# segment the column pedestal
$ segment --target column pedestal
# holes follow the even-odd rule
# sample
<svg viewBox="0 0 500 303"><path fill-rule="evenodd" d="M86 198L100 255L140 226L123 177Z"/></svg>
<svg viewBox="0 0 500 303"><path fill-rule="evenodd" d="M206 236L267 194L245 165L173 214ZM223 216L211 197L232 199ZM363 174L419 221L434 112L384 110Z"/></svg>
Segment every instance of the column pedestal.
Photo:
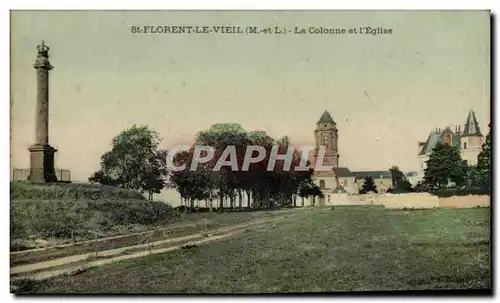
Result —
<svg viewBox="0 0 500 303"><path fill-rule="evenodd" d="M28 177L29 181L40 183L51 182L56 182L57 180L54 167L54 155L57 150L51 146L47 144L36 144L29 147L30 155L30 173Z"/></svg>

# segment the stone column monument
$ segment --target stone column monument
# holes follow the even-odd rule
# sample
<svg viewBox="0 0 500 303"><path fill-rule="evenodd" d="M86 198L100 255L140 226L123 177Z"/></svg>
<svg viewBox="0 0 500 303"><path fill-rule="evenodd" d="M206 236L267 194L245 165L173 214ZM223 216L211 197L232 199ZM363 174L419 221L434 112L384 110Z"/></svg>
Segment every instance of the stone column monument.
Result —
<svg viewBox="0 0 500 303"><path fill-rule="evenodd" d="M36 70L37 80L37 98L35 118L35 144L29 147L30 155L30 173L27 179L34 182L53 182L57 181L54 166L54 154L57 150L49 145L49 71L53 69L48 59L49 46L48 48L42 40L42 44L37 46L38 54L34 66Z"/></svg>

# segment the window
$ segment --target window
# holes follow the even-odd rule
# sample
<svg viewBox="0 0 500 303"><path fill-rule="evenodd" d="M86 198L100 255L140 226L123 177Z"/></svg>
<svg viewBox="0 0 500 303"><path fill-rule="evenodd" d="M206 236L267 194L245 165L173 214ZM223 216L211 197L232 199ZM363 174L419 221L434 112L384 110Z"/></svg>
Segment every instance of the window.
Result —
<svg viewBox="0 0 500 303"><path fill-rule="evenodd" d="M343 183L344 188L346 186L348 186L348 180L343 180L342 185Z"/></svg>
<svg viewBox="0 0 500 303"><path fill-rule="evenodd" d="M320 180L319 185L320 183L320 188L323 188L321 189L325 188L325 181L324 180Z"/></svg>
<svg viewBox="0 0 500 303"><path fill-rule="evenodd" d="M467 144L468 143L464 142L463 149L467 149Z"/></svg>

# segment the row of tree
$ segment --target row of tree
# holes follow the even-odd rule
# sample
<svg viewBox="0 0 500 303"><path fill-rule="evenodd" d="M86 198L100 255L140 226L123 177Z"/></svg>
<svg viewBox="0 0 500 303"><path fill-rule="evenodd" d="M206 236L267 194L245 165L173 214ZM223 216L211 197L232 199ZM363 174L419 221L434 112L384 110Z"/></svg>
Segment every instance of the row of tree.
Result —
<svg viewBox="0 0 500 303"><path fill-rule="evenodd" d="M198 205L200 201L205 201L207 207L211 208L215 206L222 208L228 206L232 208L242 208L243 195L247 198L247 206L255 208L271 208L297 205L297 197L311 197L315 198L323 196L318 186L313 183L312 177L313 171L294 171L295 167L299 166L301 158L299 151L295 150L290 169L284 169L284 160L277 160L273 171L267 171L272 147L278 145L278 154L286 154L290 145L288 137L275 140L262 131L247 132L238 124L216 124L205 131L199 132L193 145L189 150L177 153L173 160L175 165L187 165L182 171L168 171L166 163L167 151L159 149L160 138L157 133L144 126L135 126L121 133L113 139L112 149L101 157L101 169L93 174L88 180L91 182L117 186L149 193L150 200L166 186L175 188L180 194L185 205L192 208ZM253 145L264 147L266 154L265 158L257 163L251 163L247 171L240 170L234 171L227 165L217 171L213 169L220 158L228 145L236 147L238 165L240 169L248 146ZM195 144L214 148L214 157L208 162L198 164L196 171L188 169L193 161Z"/></svg>

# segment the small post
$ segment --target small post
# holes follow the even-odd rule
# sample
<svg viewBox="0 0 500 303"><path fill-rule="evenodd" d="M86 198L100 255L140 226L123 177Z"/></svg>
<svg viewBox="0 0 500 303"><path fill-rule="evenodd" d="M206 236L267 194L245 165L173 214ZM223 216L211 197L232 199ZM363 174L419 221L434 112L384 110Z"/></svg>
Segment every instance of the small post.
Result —
<svg viewBox="0 0 500 303"><path fill-rule="evenodd" d="M150 237L148 237L147 242L147 247L150 254L151 254L150 241Z"/></svg>
<svg viewBox="0 0 500 303"><path fill-rule="evenodd" d="M151 246L150 244L151 240L156 233L157 232L156 227L155 228L152 233L150 238L148 240L148 246L149 252L151 255Z"/></svg>
<svg viewBox="0 0 500 303"><path fill-rule="evenodd" d="M97 259L98 255L98 244L97 237L97 233L95 233L95 256Z"/></svg>

